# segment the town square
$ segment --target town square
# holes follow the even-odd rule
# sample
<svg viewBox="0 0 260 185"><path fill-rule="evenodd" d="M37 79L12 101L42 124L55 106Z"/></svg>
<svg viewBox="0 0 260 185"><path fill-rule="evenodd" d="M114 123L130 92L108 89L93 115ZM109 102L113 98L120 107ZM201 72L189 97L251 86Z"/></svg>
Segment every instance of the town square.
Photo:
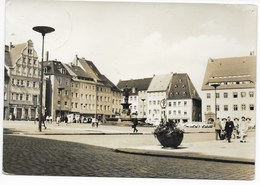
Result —
<svg viewBox="0 0 260 185"><path fill-rule="evenodd" d="M5 2L4 6L5 12L3 56L3 107L2 112L3 128L2 171L4 176L49 176L97 178L112 178L186 180L216 180L218 184L226 181L255 183L256 178L257 70L257 4L225 4L154 2L110 2L88 1L52 1L14 0Z"/></svg>

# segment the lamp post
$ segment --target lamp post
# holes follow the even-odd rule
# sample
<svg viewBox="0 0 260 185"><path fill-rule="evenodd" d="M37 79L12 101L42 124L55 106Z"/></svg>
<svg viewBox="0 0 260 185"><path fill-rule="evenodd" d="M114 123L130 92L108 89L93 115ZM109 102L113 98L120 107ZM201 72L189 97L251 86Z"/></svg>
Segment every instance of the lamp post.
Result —
<svg viewBox="0 0 260 185"><path fill-rule="evenodd" d="M59 114L61 120L61 107L62 103L61 105L62 95L62 90L63 90L65 89L61 87L59 88L58 89L60 96L60 105Z"/></svg>
<svg viewBox="0 0 260 185"><path fill-rule="evenodd" d="M141 99L143 103L143 111L142 109L143 115L143 119L144 117L144 103L145 99L143 98Z"/></svg>
<svg viewBox="0 0 260 185"><path fill-rule="evenodd" d="M221 85L217 83L215 84L211 84L212 88L213 86L215 90L215 120L213 121L216 121L217 117L217 109L216 104L217 106L216 101L216 90L218 86L219 86Z"/></svg>
<svg viewBox="0 0 260 185"><path fill-rule="evenodd" d="M37 26L32 28L33 30L42 34L42 49L41 64L41 68L40 85L40 98L39 96L40 103L39 101L40 105L38 112L39 118L39 123L38 128L41 133L42 130L42 110L43 104L42 106L43 92L43 64L44 58L43 60L44 54L44 38L45 34L50 33L55 31L55 29L50 27L44 26Z"/></svg>

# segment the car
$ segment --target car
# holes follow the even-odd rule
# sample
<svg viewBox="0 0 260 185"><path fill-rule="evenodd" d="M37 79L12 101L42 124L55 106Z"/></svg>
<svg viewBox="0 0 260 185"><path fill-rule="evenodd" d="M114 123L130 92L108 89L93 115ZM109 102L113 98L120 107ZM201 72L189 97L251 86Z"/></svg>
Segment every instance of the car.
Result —
<svg viewBox="0 0 260 185"><path fill-rule="evenodd" d="M91 123L92 122L92 118L90 117L85 118L87 117L83 118L83 123Z"/></svg>
<svg viewBox="0 0 260 185"><path fill-rule="evenodd" d="M184 123L184 127L193 128L200 128L200 125L197 123Z"/></svg>
<svg viewBox="0 0 260 185"><path fill-rule="evenodd" d="M213 128L213 124L205 123L207 124L204 124L200 127L205 128Z"/></svg>
<svg viewBox="0 0 260 185"><path fill-rule="evenodd" d="M155 126L160 124L160 119L158 118L153 118L155 119L150 119L145 121L146 123L151 125L155 125Z"/></svg>

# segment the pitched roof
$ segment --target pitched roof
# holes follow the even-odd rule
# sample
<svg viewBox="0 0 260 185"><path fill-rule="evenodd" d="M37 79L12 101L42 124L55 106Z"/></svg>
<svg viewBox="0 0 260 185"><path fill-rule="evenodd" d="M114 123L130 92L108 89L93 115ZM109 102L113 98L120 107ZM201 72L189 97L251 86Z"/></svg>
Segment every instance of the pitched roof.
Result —
<svg viewBox="0 0 260 185"><path fill-rule="evenodd" d="M170 80L171 82L172 74L167 74L165 75L156 75L152 78L151 82L147 91L150 92L155 92L166 91L169 86Z"/></svg>
<svg viewBox="0 0 260 185"><path fill-rule="evenodd" d="M141 78L143 79L139 79L123 80L122 81L120 80L117 85L117 87L120 89L124 89L127 85L127 87L133 89L131 88L135 88L136 91L133 91L136 93L130 92L131 95L131 93L133 94L137 94L139 90L140 91L147 91L148 88L151 82L152 78Z"/></svg>
<svg viewBox="0 0 260 185"><path fill-rule="evenodd" d="M192 82L187 73L174 73L171 80L171 86L170 90L168 94L168 99L196 99L201 100L201 99Z"/></svg>
<svg viewBox="0 0 260 185"><path fill-rule="evenodd" d="M47 72L45 72L45 75L58 75L56 74L63 76L70 76L70 74L64 65L59 61L52 60L50 61L45 61L44 63L44 67L47 68Z"/></svg>
<svg viewBox="0 0 260 185"><path fill-rule="evenodd" d="M204 80L202 86L202 90L206 90L215 89L208 84L210 83L221 83L221 86L218 87L218 89L223 89L246 88L253 88L255 87L256 77L256 57L254 56L246 56L242 57L225 58L215 59L209 59L205 73L204 78ZM243 81L248 83L240 83L238 82L243 82ZM236 83L238 84L233 84Z"/></svg>

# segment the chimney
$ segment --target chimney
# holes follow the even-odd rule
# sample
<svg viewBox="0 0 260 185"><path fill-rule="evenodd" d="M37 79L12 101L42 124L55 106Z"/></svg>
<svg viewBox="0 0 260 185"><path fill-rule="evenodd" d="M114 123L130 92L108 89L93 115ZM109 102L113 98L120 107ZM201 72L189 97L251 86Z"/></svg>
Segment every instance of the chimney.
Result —
<svg viewBox="0 0 260 185"><path fill-rule="evenodd" d="M46 61L49 61L49 51L47 51L46 54Z"/></svg>

